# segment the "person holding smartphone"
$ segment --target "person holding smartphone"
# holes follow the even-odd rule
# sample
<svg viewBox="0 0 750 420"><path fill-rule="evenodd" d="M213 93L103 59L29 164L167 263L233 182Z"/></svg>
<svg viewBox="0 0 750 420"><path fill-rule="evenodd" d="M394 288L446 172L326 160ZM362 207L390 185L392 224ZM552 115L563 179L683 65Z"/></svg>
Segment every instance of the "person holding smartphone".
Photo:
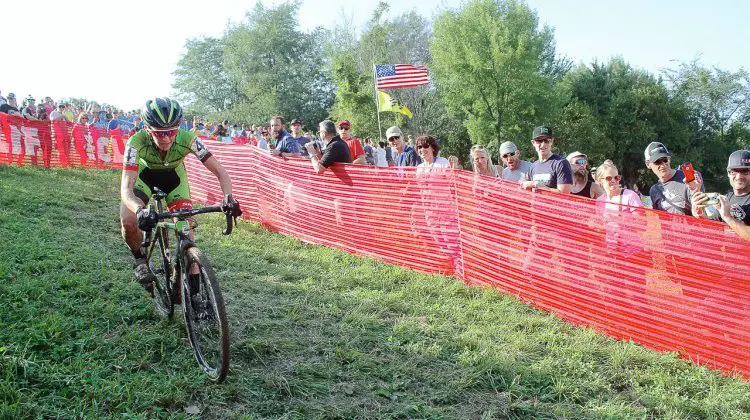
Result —
<svg viewBox="0 0 750 420"><path fill-rule="evenodd" d="M693 180L686 179L685 174L682 169L672 169L671 164L671 154L663 143L657 142L650 142L645 151L646 166L658 177L658 181L651 187L649 194L653 204L653 208L675 214L692 215L692 194L696 191L704 191L701 173L695 171Z"/></svg>
<svg viewBox="0 0 750 420"><path fill-rule="evenodd" d="M714 220L722 220L745 241L750 241L750 150L739 150L732 153L728 160L727 173L732 190L725 195L718 195L716 206L718 212L709 213L704 210L709 203L709 195L697 190L692 196L693 206L693 214L697 217L702 217Z"/></svg>

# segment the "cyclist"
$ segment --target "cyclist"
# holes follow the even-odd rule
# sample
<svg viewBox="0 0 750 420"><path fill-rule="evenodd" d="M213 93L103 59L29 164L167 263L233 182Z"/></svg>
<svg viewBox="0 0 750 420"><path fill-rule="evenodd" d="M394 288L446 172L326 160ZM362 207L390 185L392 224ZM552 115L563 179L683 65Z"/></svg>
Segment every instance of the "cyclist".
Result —
<svg viewBox="0 0 750 420"><path fill-rule="evenodd" d="M146 206L155 186L167 194L166 201L170 211L192 208L186 171L182 160L191 152L218 178L224 196L223 205L235 215L241 215L239 203L232 198L232 188L230 176L195 133L178 128L183 116L183 111L179 103L168 98L156 98L147 101L141 111L141 117L145 128L137 132L127 141L124 153L120 193L121 197L120 216L123 237L135 258L134 271L136 278L147 291L151 292L155 278L148 265L145 250L141 248L143 237L143 231L149 231L157 225L156 215ZM191 270L190 281L197 281L199 274L198 266L193 266Z"/></svg>

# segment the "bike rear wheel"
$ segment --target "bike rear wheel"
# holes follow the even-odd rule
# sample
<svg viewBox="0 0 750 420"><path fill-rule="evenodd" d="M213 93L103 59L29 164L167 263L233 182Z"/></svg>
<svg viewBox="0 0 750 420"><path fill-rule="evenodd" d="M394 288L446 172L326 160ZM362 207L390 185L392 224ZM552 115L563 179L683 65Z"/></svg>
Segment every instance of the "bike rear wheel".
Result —
<svg viewBox="0 0 750 420"><path fill-rule="evenodd" d="M183 311L188 335L196 360L212 381L221 382L225 379L229 368L229 349L230 343L228 323L223 297L214 271L205 255L196 246L186 249L185 256L185 263L182 268L183 274L182 288L183 292ZM188 277L192 263L200 267L200 277L197 284L191 284ZM190 290L198 285L198 291Z"/></svg>
<svg viewBox="0 0 750 420"><path fill-rule="evenodd" d="M172 317L174 310L174 303L172 299L173 293L173 282L174 274L171 262L171 252L169 246L169 239L167 230L159 228L156 232L155 237L155 242L152 248L152 256L150 260L151 269L156 278L153 290L153 303L156 310L159 315L165 317Z"/></svg>

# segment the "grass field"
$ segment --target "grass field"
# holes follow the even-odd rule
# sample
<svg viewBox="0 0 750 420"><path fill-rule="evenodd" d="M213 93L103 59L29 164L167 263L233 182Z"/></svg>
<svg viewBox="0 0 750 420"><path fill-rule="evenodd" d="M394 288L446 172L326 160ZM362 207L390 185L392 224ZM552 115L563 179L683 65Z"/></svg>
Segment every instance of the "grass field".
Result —
<svg viewBox="0 0 750 420"><path fill-rule="evenodd" d="M222 215L203 216L197 242L209 254L220 277L231 322L233 363L226 384L214 386L205 379L193 359L180 317L171 322L158 319L132 276L130 255L119 236L117 215L119 174L108 171L54 170L0 166L0 418L35 417L183 417L195 414L211 418L750 418L750 385L679 359L673 354L657 354L631 343L618 342L567 324L494 291L467 287L454 279L424 275L267 232L257 225L243 222L231 237L221 236Z"/></svg>

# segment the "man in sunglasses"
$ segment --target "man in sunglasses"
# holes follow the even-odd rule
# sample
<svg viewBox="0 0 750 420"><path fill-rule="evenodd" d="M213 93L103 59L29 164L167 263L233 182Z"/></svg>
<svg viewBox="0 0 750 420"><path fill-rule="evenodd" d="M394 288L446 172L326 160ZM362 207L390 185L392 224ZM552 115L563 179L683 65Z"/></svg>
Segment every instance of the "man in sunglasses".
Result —
<svg viewBox="0 0 750 420"><path fill-rule="evenodd" d="M522 182L521 186L525 189L540 188L567 194L571 193L572 179L572 172L570 164L564 157L552 153L552 147L556 139L553 136L552 128L547 126L539 126L534 129L532 135L532 143L538 155L538 160L533 163L529 175L531 180Z"/></svg>
<svg viewBox="0 0 750 420"><path fill-rule="evenodd" d="M604 191L602 187L592 181L587 165L588 164L587 155L577 151L568 155L566 159L570 163L573 175L573 183L571 189L571 194L583 197L595 199L604 194Z"/></svg>
<svg viewBox="0 0 750 420"><path fill-rule="evenodd" d="M520 151L515 143L509 141L505 141L500 146L500 157L505 167L502 172L501 179L517 182L527 181L530 180L528 176L531 169L531 163L520 159Z"/></svg>
<svg viewBox="0 0 750 420"><path fill-rule="evenodd" d="M137 279L147 291L151 291L155 277L149 268L145 252L141 247L144 232L156 226L156 218L147 205L155 186L167 194L166 201L170 211L192 208L187 176L183 161L186 156L191 153L203 163L205 167L217 177L224 196L223 205L231 209L236 216L242 215L239 204L232 196L232 185L229 175L218 161L208 150L202 141L192 132L178 128L183 115L183 110L177 102L166 98L156 98L146 102L140 114L145 127L128 139L124 152L120 194L121 198L120 214L122 234L135 259L134 272ZM190 277L199 275L198 268L193 266Z"/></svg>
<svg viewBox="0 0 750 420"><path fill-rule="evenodd" d="M396 165L400 167L411 166L415 167L422 163L422 160L414 149L414 148L405 143L402 132L398 126L392 126L386 130L386 137L391 145L396 149L396 155L395 159Z"/></svg>
<svg viewBox="0 0 750 420"><path fill-rule="evenodd" d="M351 134L351 123L347 120L342 120L337 122L338 133L342 140L346 143L349 148L351 157L353 161L352 163L364 165L367 163L364 149L359 138L354 138Z"/></svg>
<svg viewBox="0 0 750 420"><path fill-rule="evenodd" d="M653 208L675 214L692 215L692 191L698 191L703 189L700 173L696 172L696 179L688 185L685 181L685 176L681 169L671 169L671 154L661 142L651 142L647 147L644 153L647 167L658 177L658 181L650 188L649 194L653 204Z"/></svg>
<svg viewBox="0 0 750 420"><path fill-rule="evenodd" d="M715 220L722 220L745 241L750 241L750 150L739 150L732 153L728 160L727 173L732 190L725 195L718 196L716 206L719 211L709 214L705 210L709 197L701 191L694 192L692 196L692 212L697 217L703 217Z"/></svg>

